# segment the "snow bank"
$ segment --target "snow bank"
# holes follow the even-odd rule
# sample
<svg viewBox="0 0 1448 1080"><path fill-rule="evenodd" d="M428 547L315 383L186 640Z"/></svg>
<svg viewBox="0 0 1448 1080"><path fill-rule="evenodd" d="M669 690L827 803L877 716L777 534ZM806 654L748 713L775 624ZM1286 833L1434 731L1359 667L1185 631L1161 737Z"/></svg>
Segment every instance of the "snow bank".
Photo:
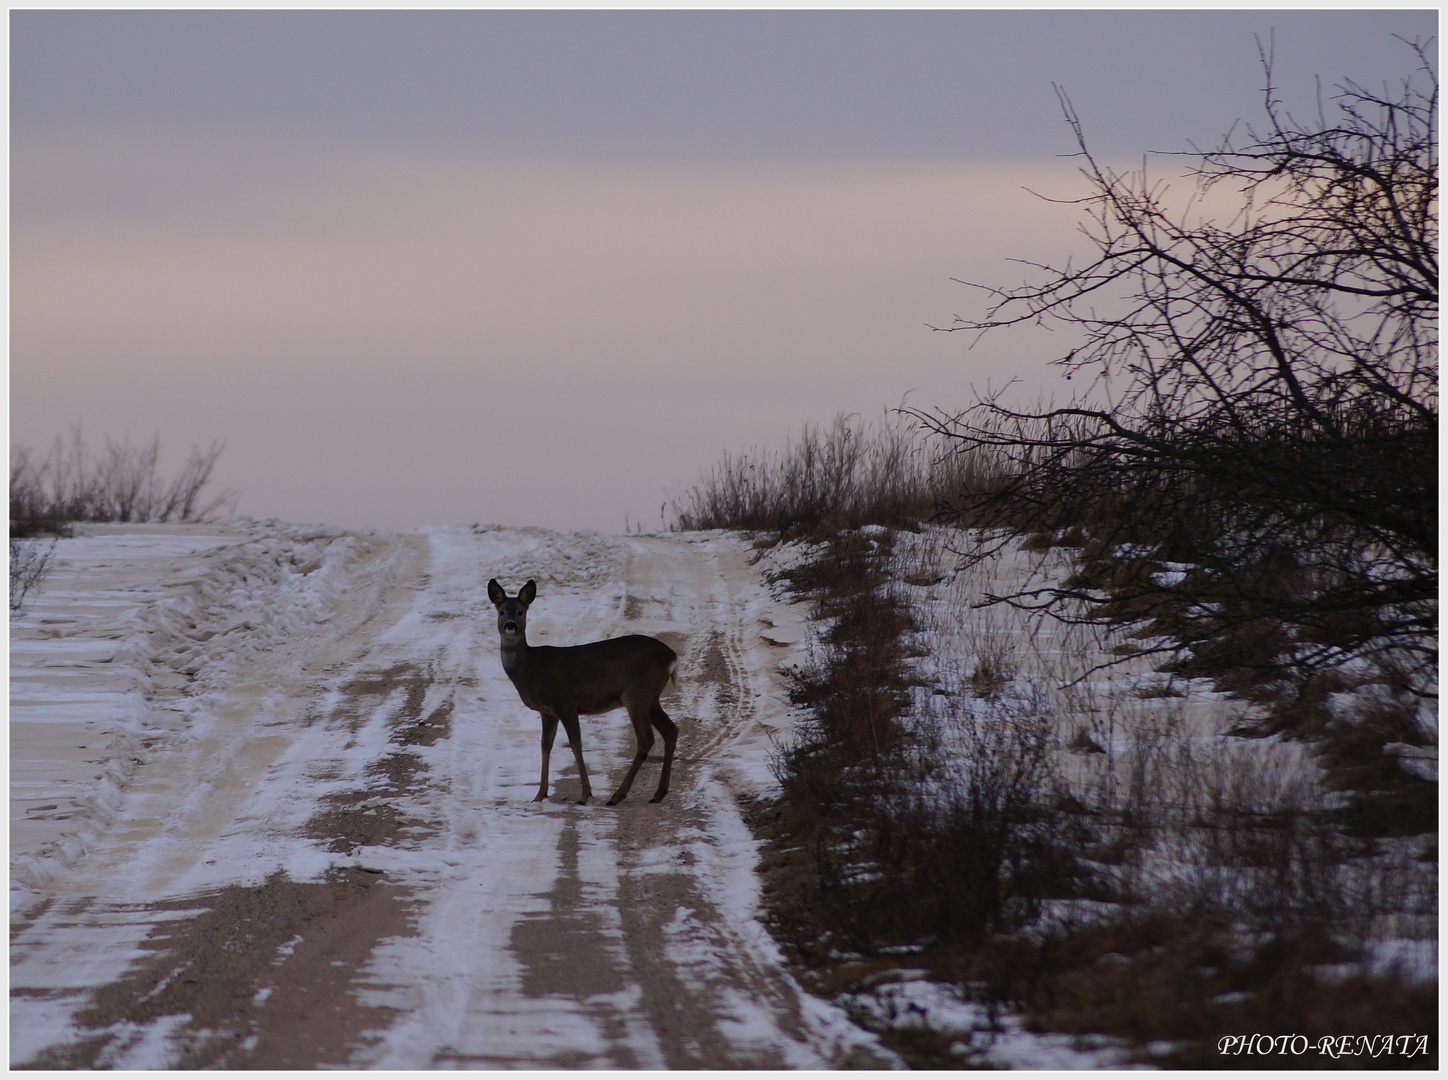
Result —
<svg viewBox="0 0 1448 1080"><path fill-rule="evenodd" d="M195 737L210 722L201 701L208 692L233 686L238 672L263 668L284 680L338 610L340 598L358 586L352 572L379 540L327 530L237 519L209 525L89 525L57 544L49 573L23 614L11 620L11 903L13 911L94 847L99 836L115 824L125 790L139 766Z"/></svg>

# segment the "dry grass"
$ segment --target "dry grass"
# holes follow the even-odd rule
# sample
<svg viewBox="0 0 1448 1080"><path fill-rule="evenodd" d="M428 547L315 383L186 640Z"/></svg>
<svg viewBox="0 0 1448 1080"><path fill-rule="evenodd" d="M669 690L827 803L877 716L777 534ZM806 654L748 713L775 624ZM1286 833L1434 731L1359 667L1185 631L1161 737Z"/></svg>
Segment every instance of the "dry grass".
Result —
<svg viewBox="0 0 1448 1080"><path fill-rule="evenodd" d="M235 501L235 492L224 491L204 503L201 499L223 447L218 442L204 452L194 447L178 473L168 480L161 474L159 435L146 445L132 446L127 438L116 444L107 436L103 452L92 454L77 426L68 445L59 439L43 458L24 447L12 447L10 471L10 536L14 538L64 534L70 524L77 522L198 521Z"/></svg>
<svg viewBox="0 0 1448 1080"><path fill-rule="evenodd" d="M873 524L910 529L931 518L960 492L990 489L1001 480L989 456L962 454L945 440L930 435L899 413L887 414L875 423L864 422L857 416L838 414L829 426L809 425L780 452L757 447L734 456L726 453L720 463L672 504L676 522L681 529L732 528L773 532L786 539L823 535L833 530Z"/></svg>
<svg viewBox="0 0 1448 1080"><path fill-rule="evenodd" d="M816 617L828 626L814 663L798 676L794 697L810 716L776 761L783 797L751 808L752 824L767 841L761 867L771 922L806 985L829 996L857 987L874 973L898 966L897 950L910 949L912 966L947 969L956 949L1026 925L1048 898L1086 896L1094 886L1079 857L1088 834L1065 828L1047 805L1050 733L1032 704L998 691L979 701L992 723L960 723L947 709L923 723L909 712L922 680L914 673L913 618L890 580L894 535L881 529L864 534L846 530L815 546L813 558L781 579L813 604ZM917 1066L957 1065L938 1035L884 1030L886 1042ZM969 763L961 771L946 768L947 743L953 760Z"/></svg>
<svg viewBox="0 0 1448 1080"><path fill-rule="evenodd" d="M1116 922L1061 935L1040 946L1001 951L994 959L1000 984L1024 1010L1028 1025L1038 1030L1115 1035L1135 1045L1134 1060L1170 1068L1362 1068L1361 1057L1335 1058L1317 1051L1323 1040L1353 1033L1381 1036L1436 1034L1437 987L1366 974L1334 974L1358 958L1320 924L1290 929L1253 947L1243 947L1242 938L1220 911L1207 909L1181 912L1148 911ZM1223 1056L1218 1045L1223 1037L1255 1033L1302 1035L1313 1048L1303 1054L1262 1058ZM1374 1066L1436 1068L1436 1039L1430 1039L1430 1055L1375 1061Z"/></svg>
<svg viewBox="0 0 1448 1080"><path fill-rule="evenodd" d="M1313 1035L1427 1033L1436 1005L1436 987L1368 963L1376 943L1405 932L1416 937L1435 915L1436 848L1415 841L1389 850L1355 832L1312 745L1231 737L1203 727L1190 682L1151 674L1150 655L1125 649L1116 678L1085 680L1088 658L1111 656L1111 628L1072 623L1050 630L1029 613L965 606L987 588L983 563L944 586L941 530L915 534L839 532L788 578L831 626L818 664L801 679L798 701L812 711L802 739L779 757L784 798L756 811L755 824L769 841L763 870L775 927L806 984L821 994L858 993L909 950L907 963L1020 1014L1037 1030L1112 1036L1128 1041L1134 1060L1178 1067L1261 1067L1271 1061L1221 1058L1218 1038L1266 1028ZM1343 759L1369 771L1351 779L1355 790L1398 792L1435 786L1373 765L1353 738L1380 748L1404 745L1416 728L1412 717L1369 707L1338 739ZM881 1037L917 1067L951 1063L939 1037L886 1029ZM927 610L906 601L906 577L944 599ZM1275 1064L1360 1065L1316 1053ZM951 667L938 654L917 662L926 639L960 658ZM1070 561L1049 547L1041 554L1063 569ZM1237 704L1219 715L1225 724L1248 707Z"/></svg>
<svg viewBox="0 0 1448 1080"><path fill-rule="evenodd" d="M21 611L29 594L38 587L45 575L58 538L53 537L48 540L36 538L25 539L12 537L9 544L10 592L10 610L12 615Z"/></svg>
<svg viewBox="0 0 1448 1080"><path fill-rule="evenodd" d="M107 437L103 453L92 455L77 426L68 445L58 440L43 459L25 447L12 447L10 471L10 610L16 614L44 579L57 538L68 535L76 522L198 521L235 502L235 492L225 491L204 503L201 497L223 447L217 443L204 453L195 447L179 472L170 481L161 476L159 436L148 445L132 447L128 439L116 444Z"/></svg>
<svg viewBox="0 0 1448 1080"><path fill-rule="evenodd" d="M968 609L972 600L990 591L1004 564L969 561L948 590L933 590L928 609L915 615L940 648L959 658L944 680L961 696L974 695L983 668L1013 671L1002 692L1023 699L1022 682L1036 688L1036 712L1051 728L1049 756L1032 803L1052 811L1045 825L1052 834L1082 837L1081 895L1114 902L1094 908L1046 903L1045 918L1017 933L978 944L961 938L940 971L1018 1010L1039 1030L1116 1036L1136 1045L1136 1060L1177 1067L1291 1066L1291 1060L1222 1059L1215 1046L1220 1035L1267 1030L1327 1033L1431 1034L1437 988L1370 963L1375 949L1400 936L1420 939L1436 923L1436 816L1396 813L1397 832L1362 828L1361 802L1374 790L1384 810L1437 788L1403 770L1394 756L1426 740L1404 680L1361 698L1353 716L1325 691L1318 703L1338 708L1321 737L1309 743L1226 736L1222 731L1267 706L1199 699L1190 681L1151 672L1151 654L1123 644L1112 628L1087 621L1058 623L1012 608ZM1039 562L1029 581L1069 572L1071 561L1052 545L1032 544L1014 559ZM967 743L951 756L954 771L969 770L978 752ZM934 561L933 539L921 543L925 563ZM1315 1065L1355 1063L1309 1054ZM1093 658L1115 666L1092 673Z"/></svg>
<svg viewBox="0 0 1448 1080"><path fill-rule="evenodd" d="M897 460L902 428L887 429L879 448L843 421L773 458L732 460L694 491L680 525L762 529L761 543L804 537L812 555L784 578L825 628L814 664L800 675L794 697L809 717L776 761L784 797L750 808L755 829L766 841L761 867L772 926L805 985L826 996L859 991L902 962L1022 1015L1038 1029L1126 1038L1140 1061L1184 1067L1297 1066L1305 1059L1222 1058L1216 1037L1282 1028L1332 1035L1432 1033L1437 988L1373 962L1374 950L1397 939L1421 940L1436 924L1436 786L1402 764L1405 756L1436 754L1423 706L1423 665L1386 651L1351 669L1282 667L1296 634L1275 617L1241 620L1224 633L1193 637L1200 614L1156 585L1183 570L1160 555L1105 546L1068 521L1004 532L919 529L948 488L917 471L888 472L862 463ZM1007 604L979 607L1010 559L1033 566L1021 596L1061 583L1110 595L1103 618L1091 617L1084 600L1056 608L1064 623ZM960 1064L937 1036L882 1029L884 1040L917 1066ZM979 492L1001 479L994 466L968 472ZM1235 701L1198 693L1209 678ZM1315 1066L1363 1064L1362 1059L1312 1059ZM1271 586L1285 596L1302 584L1287 577ZM1129 512L1126 504L1096 509L1099 516Z"/></svg>

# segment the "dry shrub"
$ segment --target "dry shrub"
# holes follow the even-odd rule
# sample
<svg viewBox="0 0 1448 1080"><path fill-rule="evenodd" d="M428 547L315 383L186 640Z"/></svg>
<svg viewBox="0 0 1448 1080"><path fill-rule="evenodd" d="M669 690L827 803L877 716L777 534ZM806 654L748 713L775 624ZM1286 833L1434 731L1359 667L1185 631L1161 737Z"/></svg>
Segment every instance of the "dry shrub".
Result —
<svg viewBox="0 0 1448 1080"><path fill-rule="evenodd" d="M159 472L160 444L158 435L149 445L133 447L127 438L117 445L107 437L103 454L93 458L76 426L68 447L58 438L49 454L39 459L28 448L12 446L10 472L10 608L13 614L21 611L28 595L39 587L49 567L57 538L70 535L71 525L78 522L200 521L235 501L235 493L227 489L206 503L200 500L223 446L216 442L205 453L194 447L179 473L167 482Z"/></svg>
<svg viewBox="0 0 1448 1080"><path fill-rule="evenodd" d="M12 615L21 611L29 593L37 588L46 573L58 539L52 537L48 542L41 539L21 539L12 537L9 544L10 570L10 610Z"/></svg>
<svg viewBox="0 0 1448 1080"><path fill-rule="evenodd" d="M107 436L103 453L93 457L78 427L74 429L68 446L58 438L50 452L41 459L24 447L12 447L10 473L10 534L12 538L63 534L72 522L200 521L235 500L235 493L227 489L204 503L202 497L223 447L217 442L204 452L194 446L180 471L168 481L160 472L160 436L147 445L132 446L127 438L116 444Z"/></svg>
<svg viewBox="0 0 1448 1080"><path fill-rule="evenodd" d="M1436 987L1379 975L1337 973L1357 957L1320 923L1288 928L1247 945L1221 911L1201 909L1175 912L1149 911L1115 922L1062 934L1036 947L1002 945L991 959L995 981L1025 1007L1027 1024L1037 1030L1123 1036L1136 1045L1135 1059L1170 1068L1287 1068L1436 1067L1436 1038L1430 1038L1430 1056L1368 1060L1358 1057L1336 1058L1316 1052L1265 1057L1223 1055L1218 1046L1223 1035L1300 1034L1316 1046L1325 1037L1365 1034L1377 1036L1436 1034Z"/></svg>
<svg viewBox="0 0 1448 1080"><path fill-rule="evenodd" d="M1412 749L1431 747L1436 766L1436 731L1430 732L1419 721L1420 704L1411 696L1374 683L1367 688L1382 690L1381 694L1368 700L1355 714L1331 716L1318 746L1319 759L1325 771L1325 782L1334 789L1348 793L1348 803L1340 812L1340 819L1353 835L1396 838L1438 832L1438 784L1404 767L1402 756Z"/></svg>
<svg viewBox="0 0 1448 1080"><path fill-rule="evenodd" d="M896 411L875 423L862 422L858 416L839 413L829 426L805 425L798 439L787 443L782 451L755 448L737 455L725 454L721 462L672 505L679 529L733 528L774 532L787 539L873 524L912 529L936 514L944 502L961 492L991 488L1001 483L990 456L982 454L965 454Z"/></svg>
<svg viewBox="0 0 1448 1080"><path fill-rule="evenodd" d="M822 982L834 984L841 957L872 957L893 946L943 948L956 941L980 940L1029 920L1043 898L1080 895L1086 875L1076 855L1085 839L1066 828L1047 807L1050 730L1038 702L996 692L987 698L956 699L924 715L907 715L912 683L904 634L913 627L907 606L889 585L892 533L840 532L818 548L812 560L788 574L790 584L813 598L817 616L828 625L816 663L798 677L794 699L810 711L795 740L775 760L784 795L756 819L772 842L764 866L767 896L787 942ZM991 658L1003 681L1009 658L1003 654Z"/></svg>
<svg viewBox="0 0 1448 1080"><path fill-rule="evenodd" d="M878 525L914 530L939 501L938 489L905 468L892 476L868 461L929 461L898 455L900 427L882 443L841 419L828 431L812 429L782 456L730 459L675 508L682 527L747 527L814 542L812 557L783 576L823 627L815 663L797 677L793 698L809 715L775 761L784 797L752 809L752 824L767 841L761 865L770 920L804 984L826 995L859 988L910 952L909 965L963 984L1053 1030L1115 1034L1138 1042L1141 1060L1183 1066L1262 1066L1261 1059L1223 1060L1214 1037L1260 1029L1264 1005L1279 1022L1339 1035L1400 1012L1398 1026L1425 1032L1423 1007L1437 992L1365 964L1371 945L1396 935L1416 939L1436 916L1436 843L1379 847L1379 839L1436 830L1436 787L1399 763L1404 750L1433 741L1415 713L1432 673L1396 650L1361 653L1350 679L1330 663L1289 664L1314 635L1272 610L1312 592L1314 571L1270 555L1235 568L1222 590L1186 563L1207 524L1184 517L1167 543L1148 549L1095 538L1125 528L1140 501L1104 499L1084 522L1059 515L1064 499L997 530L977 529L986 558L967 539L909 535L918 558L902 566L891 554L902 536ZM988 592L989 556L1022 550L1042 557L1029 591L1060 581L1084 618L1066 617L1061 647L1030 654L1041 624L1017 626L1011 605L973 609ZM951 577L961 666L930 696L919 693L917 622L903 587L932 588ZM1256 710L1251 740L1188 725L1187 683L1206 676ZM1178 645L1168 678L1110 688L1088 670L1098 660L1139 667ZM1342 714L1342 696L1380 682L1379 707ZM881 1033L915 1064L942 1064L938 1046L913 1047ZM1006 471L978 468L967 482L986 493ZM1077 576L1046 579L1069 563Z"/></svg>

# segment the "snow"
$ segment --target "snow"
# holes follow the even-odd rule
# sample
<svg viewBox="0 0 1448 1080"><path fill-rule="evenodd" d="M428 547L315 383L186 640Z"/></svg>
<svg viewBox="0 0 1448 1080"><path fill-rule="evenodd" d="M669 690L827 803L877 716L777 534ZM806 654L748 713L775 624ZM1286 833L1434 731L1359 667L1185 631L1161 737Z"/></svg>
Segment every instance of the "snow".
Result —
<svg viewBox="0 0 1448 1080"><path fill-rule="evenodd" d="M58 544L49 576L11 628L11 910L30 901L36 888L84 855L98 830L115 820L122 786L146 752L145 741L173 738L180 719L160 703L146 702L153 691L162 699L170 691L152 659L166 649L188 664L193 654L185 651L208 621L200 607L199 580L248 540L246 530L211 527L140 526L124 528L97 526Z"/></svg>
<svg viewBox="0 0 1448 1080"><path fill-rule="evenodd" d="M798 719L788 704L787 673L807 662L819 628L765 584L764 576L806 557L799 544L756 555L745 538L722 532L620 537L498 526L448 526L397 535L237 519L209 525L91 526L57 545L50 575L11 624L11 985L11 1064L94 1035L75 1019L94 988L116 982L147 954L146 941L163 922L194 917L202 893L273 878L315 883L340 866L379 871L408 896L410 931L378 942L354 986L357 1002L383 1017L353 1049L352 1068L679 1067L681 1046L658 1019L668 1007L706 1009L719 1052L748 1067L900 1066L870 1030L919 1024L952 1034L963 1063L1034 1069L1108 1068L1125 1059L1118 1043L1030 1033L951 988L905 973L830 1004L799 989L762 921L757 844L740 815L739 798L778 792L770 761ZM896 535L901 580L929 638L920 670L981 723L1012 709L1045 709L1055 719L1063 769L1073 782L1105 784L1140 751L1139 731L1167 723L1180 745L1220 756L1238 707L1201 683L1163 682L1146 657L1085 676L1111 643L1093 632L972 605L981 595L1064 572L1063 553L1008 552L989 567L957 571L946 530ZM628 632L661 636L685 658L665 706L685 730L670 799L651 807L652 761L623 807L577 806L572 754L553 753L553 801L532 803L538 780L538 723L501 671L488 579L515 590L531 578L539 587L528 625L533 644L567 645ZM397 753L400 723L446 722L447 736L407 744L426 782L372 796L357 806L390 804L411 829L390 840L337 851L311 823ZM176 1015L110 1027L101 1067L165 1069L206 1033ZM617 714L584 720L584 752L601 790L633 751L629 725ZM1405 930L1373 943L1369 965L1436 979L1436 942ZM1233 767L1260 771L1279 791L1312 773L1301 746L1257 739ZM988 660L1007 675L993 700L972 697L969 679ZM1049 907L1041 926L1107 916L1085 901ZM1436 748L1394 747L1405 767L1436 778ZM1192 867L1163 857L1141 871L1163 889ZM1065 752L1079 726L1108 753ZM939 695L921 689L915 704L924 723ZM278 971L299 947L299 935L274 950ZM1334 703L1345 716L1363 703L1346 696ZM663 981L652 986L631 975L647 967Z"/></svg>
<svg viewBox="0 0 1448 1080"><path fill-rule="evenodd" d="M877 1060L891 1060L875 1038L796 988L760 918L755 843L741 820L736 798L773 790L769 753L793 726L781 670L801 660L804 620L765 588L742 540L725 533L619 538L525 528L455 526L408 534L354 533L241 519L211 526L93 526L57 545L52 573L12 627L12 983L12 1063L86 1036L75 1018L92 988L121 979L161 921L192 916L185 899L230 885L258 885L280 871L294 881L317 881L338 865L379 870L411 897L412 932L380 941L360 977L358 1004L392 1009L393 1023L368 1033L351 1064L371 1068L524 1064L665 1067L670 1051L652 1025L638 986L616 977L636 963L637 913L619 898L653 879L681 897L661 929L661 966L710 1008L722 1047L794 1067L827 1067L844 1048L871 1047ZM540 591L529 621L534 642L564 645L632 631L687 645L690 664L669 709L688 725L689 764L676 763L675 791L657 808L635 795L619 809L536 802L539 725L502 674L486 580L496 577L512 590L531 577ZM395 750L401 713L448 717L450 736L411 745L428 781L385 799L418 828L396 841L334 851L307 824ZM599 984L596 992L542 984L517 942L537 924L586 926ZM199 1031L172 1015L150 1025L114 1025L101 1064L127 1068L167 1068ZM619 768L633 748L622 714L586 720L584 746L592 771ZM555 800L577 791L570 755L553 754ZM627 838L621 829L668 811L681 826ZM296 939L277 950L274 965L288 961Z"/></svg>
<svg viewBox="0 0 1448 1080"><path fill-rule="evenodd" d="M886 973L890 981L879 982L864 991L844 994L837 1000L848 1012L865 1020L873 1029L928 1030L952 1037L951 1049L966 1063L978 1068L1014 1068L1040 1070L1071 1070L1113 1068L1127 1061L1127 1046L1124 1040L1039 1033L1023 1030L1019 1018L1004 1011L992 1011L978 1001L966 999L959 988L931 981L925 971L902 969Z"/></svg>
<svg viewBox="0 0 1448 1080"><path fill-rule="evenodd" d="M930 528L896 536L894 586L912 603L920 628L918 671L933 685L916 693L912 720L928 728L941 752L956 755L956 764L941 774L964 773L976 733L1012 716L1036 717L1045 727L1060 780L1092 797L1125 789L1137 769L1167 838L1128 869L1136 876L1128 893L1189 901L1207 890L1219 901L1253 897L1260 884L1249 869L1213 864L1191 826L1205 786L1229 790L1236 809L1267 813L1282 808L1328 808L1345 797L1324 785L1320 766L1309 743L1282 738L1238 739L1225 734L1250 718L1250 706L1216 691L1208 681L1173 677L1154 671L1157 658L1121 646L1150 647L1151 641L1124 642L1100 626L1072 625L1004 605L976 608L981 596L1025 593L1071 573L1070 554L1058 548L1034 553L1008 546L995 557L960 568L955 555L972 549L971 533ZM984 1051L989 1063L1005 1067L1076 1068L1109 1066L1119 1058L1119 1048L1024 1032L1012 1017L1002 1018L1003 1031L987 1031L976 1003L955 999L952 988L911 981L876 989L849 1006L876 1025L924 1024L944 1032L962 1031L961 1053ZM1420 862L1421 841L1382 839L1375 855L1339 866L1345 886L1365 895L1378 878L1408 882L1400 910L1378 919L1365 938L1363 962L1341 966L1340 975L1397 971L1418 982L1437 978L1436 865ZM1078 900L1049 902L1026 934L1038 935L1112 918L1118 905ZM1437 781L1436 709L1424 704L1417 719L1427 745L1387 744L1401 769ZM1382 684L1367 683L1329 699L1335 715L1348 721L1402 700ZM998 687L981 695L971 681L983 665L1003 674ZM1163 564L1162 583L1178 580L1193 568L1184 564ZM1080 734L1102 752L1081 753ZM1120 871L1097 865L1104 875Z"/></svg>

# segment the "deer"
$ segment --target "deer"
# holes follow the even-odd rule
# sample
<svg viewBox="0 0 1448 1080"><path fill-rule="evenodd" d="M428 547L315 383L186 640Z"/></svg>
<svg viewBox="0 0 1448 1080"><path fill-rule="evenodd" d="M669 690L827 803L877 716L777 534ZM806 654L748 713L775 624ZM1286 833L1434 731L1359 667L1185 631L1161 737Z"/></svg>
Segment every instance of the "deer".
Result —
<svg viewBox="0 0 1448 1080"><path fill-rule="evenodd" d="M549 760L558 725L561 721L574 754L582 785L580 805L590 801L591 787L582 751L579 716L599 714L625 707L635 732L637 747L631 766L606 805L613 806L624 800L654 741L653 729L659 730L665 745L660 783L650 802L659 803L668 792L678 728L659 703L662 691L675 676L678 658L673 649L655 638L637 634L566 647L528 645L526 638L526 616L538 590L531 578L512 598L494 578L487 583L488 597L497 609L502 666L526 707L539 713L542 723L540 786L533 802L546 800L549 788Z"/></svg>

